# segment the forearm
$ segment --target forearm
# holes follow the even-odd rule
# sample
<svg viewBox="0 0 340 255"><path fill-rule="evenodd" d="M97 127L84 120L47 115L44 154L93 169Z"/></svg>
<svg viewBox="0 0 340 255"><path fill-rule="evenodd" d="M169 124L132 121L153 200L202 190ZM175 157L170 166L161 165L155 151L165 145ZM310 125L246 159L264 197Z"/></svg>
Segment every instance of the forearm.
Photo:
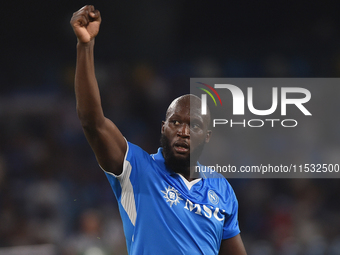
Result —
<svg viewBox="0 0 340 255"><path fill-rule="evenodd" d="M77 103L77 110L78 116L84 128L85 127L92 128L104 121L104 117L102 109L101 104L100 94L97 81L95 76L94 59L94 39L86 44L78 42L77 47L77 60L75 78L75 91Z"/></svg>

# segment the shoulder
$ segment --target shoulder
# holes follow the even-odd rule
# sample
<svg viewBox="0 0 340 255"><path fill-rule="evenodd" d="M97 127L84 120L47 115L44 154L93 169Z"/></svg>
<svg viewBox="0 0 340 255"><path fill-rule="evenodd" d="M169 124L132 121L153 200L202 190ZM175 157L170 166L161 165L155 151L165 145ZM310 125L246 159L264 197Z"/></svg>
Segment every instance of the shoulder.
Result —
<svg viewBox="0 0 340 255"><path fill-rule="evenodd" d="M164 162L164 158L162 154L162 148L158 148L158 151L154 154L150 154L144 150L140 147L130 142L127 142L127 150L124 161L124 164L123 169L124 167L125 169L126 165L131 165L132 168L137 169L141 169L144 174L146 170L155 169L153 170L158 170L161 172L167 172L166 167Z"/></svg>
<svg viewBox="0 0 340 255"><path fill-rule="evenodd" d="M144 150L140 147L126 140L127 144L127 149L124 157L122 174L118 175L116 175L107 172L103 169L107 176L111 178L112 177L118 178L118 180L120 180L124 179L124 176L129 176L130 178L132 173L136 174L149 166L153 160L151 155L150 155Z"/></svg>
<svg viewBox="0 0 340 255"><path fill-rule="evenodd" d="M139 146L127 141L127 150L125 158L125 161L129 161L130 162L136 159L144 161L148 161L152 159L151 155L149 154Z"/></svg>

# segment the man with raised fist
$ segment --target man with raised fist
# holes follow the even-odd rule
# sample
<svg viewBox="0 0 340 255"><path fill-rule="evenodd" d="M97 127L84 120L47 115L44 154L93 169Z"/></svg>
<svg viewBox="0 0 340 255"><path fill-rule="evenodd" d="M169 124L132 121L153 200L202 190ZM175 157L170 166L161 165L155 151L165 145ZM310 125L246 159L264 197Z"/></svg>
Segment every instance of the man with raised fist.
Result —
<svg viewBox="0 0 340 255"><path fill-rule="evenodd" d="M161 146L156 154L150 155L139 147L127 141L113 122L104 116L97 81L95 75L93 50L95 38L99 31L101 20L100 12L90 5L74 13L70 22L77 37L77 59L75 79L75 89L77 104L77 112L86 137L94 152L100 166L104 171L117 199L122 220L129 254L163 254L219 254L246 255L241 237L237 218L238 204L234 191L226 179L213 173L206 173L196 177L191 176L192 171L202 152L205 143L209 142L211 134L209 129L210 115L201 115L201 103L199 98L193 95L185 95L175 99L167 109L165 119L162 123L161 134Z"/></svg>

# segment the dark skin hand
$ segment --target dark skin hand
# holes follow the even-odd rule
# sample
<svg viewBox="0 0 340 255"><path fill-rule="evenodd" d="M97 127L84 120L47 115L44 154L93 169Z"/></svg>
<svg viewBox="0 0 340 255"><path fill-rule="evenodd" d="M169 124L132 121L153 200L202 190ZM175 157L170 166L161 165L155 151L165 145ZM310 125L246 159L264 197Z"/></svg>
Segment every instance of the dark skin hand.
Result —
<svg viewBox="0 0 340 255"><path fill-rule="evenodd" d="M70 23L78 40L77 47L77 59L75 79L75 89L77 104L77 112L83 128L85 135L95 154L98 162L105 171L118 175L122 173L124 157L127 149L127 145L123 136L114 123L105 117L102 108L100 95L97 81L95 76L94 59L93 51L95 38L98 34L101 22L100 12L91 5L87 5L82 8L73 14ZM238 235L230 239L222 240L219 255L246 255L245 250L240 235ZM169 133L173 132L175 137L180 137L180 139L187 139L191 135L187 133L189 124L186 112L185 116L181 116L181 121L180 128L175 131L175 121L171 125L168 121L168 113L166 120L162 126L162 132ZM209 131L204 127L204 133L197 132L199 142L208 142L210 135ZM178 147L176 153L180 156L185 156L186 151ZM179 109L174 108L175 113Z"/></svg>

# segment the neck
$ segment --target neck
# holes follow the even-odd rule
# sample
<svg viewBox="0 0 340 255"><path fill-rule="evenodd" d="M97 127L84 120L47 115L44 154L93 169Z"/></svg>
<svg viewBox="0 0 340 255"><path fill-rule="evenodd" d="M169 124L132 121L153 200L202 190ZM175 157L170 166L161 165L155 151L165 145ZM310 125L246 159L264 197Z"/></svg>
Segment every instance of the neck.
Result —
<svg viewBox="0 0 340 255"><path fill-rule="evenodd" d="M164 147L162 153L165 160L165 165L171 170L176 173L180 174L186 179L189 181L199 178L199 173L195 172L196 162L197 162L197 158L195 156L195 160L185 159L180 160L175 158L176 157L169 157L165 156Z"/></svg>

